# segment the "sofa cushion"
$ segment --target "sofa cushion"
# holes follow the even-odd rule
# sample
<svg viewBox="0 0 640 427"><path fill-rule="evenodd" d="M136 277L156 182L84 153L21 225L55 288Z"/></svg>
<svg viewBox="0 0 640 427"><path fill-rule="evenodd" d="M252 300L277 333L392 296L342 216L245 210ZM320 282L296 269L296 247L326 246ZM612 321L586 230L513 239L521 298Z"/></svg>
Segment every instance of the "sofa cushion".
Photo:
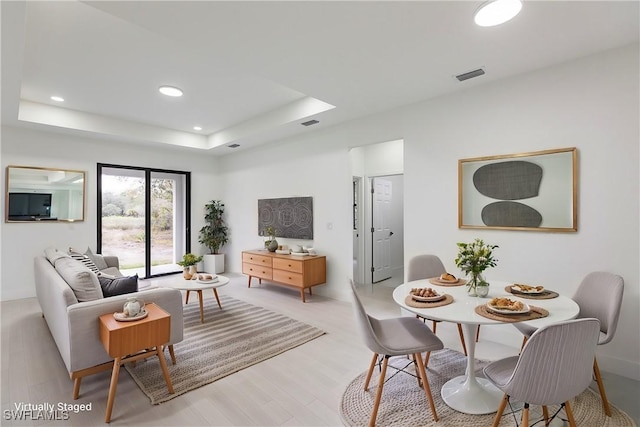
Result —
<svg viewBox="0 0 640 427"><path fill-rule="evenodd" d="M101 271L97 266L87 255L83 254L72 248L69 248L69 256L74 259L77 260L87 267L89 270L97 274Z"/></svg>
<svg viewBox="0 0 640 427"><path fill-rule="evenodd" d="M103 270L108 268L108 266L104 259L103 255L99 254L94 254L89 247L88 247L84 254L86 256L95 264L98 269L102 271Z"/></svg>
<svg viewBox="0 0 640 427"><path fill-rule="evenodd" d="M97 276L105 276L105 277L113 279L114 278L123 277L123 275L119 270L117 267L109 267L100 271Z"/></svg>
<svg viewBox="0 0 640 427"><path fill-rule="evenodd" d="M69 258L69 256L65 253L53 247L47 247L44 252L47 259L51 264L55 266L56 261L61 258Z"/></svg>
<svg viewBox="0 0 640 427"><path fill-rule="evenodd" d="M59 258L55 264L54 268L67 283L73 291L76 297L79 302L96 300L103 298L102 290L96 274L91 271L81 262L75 259L69 257L67 258Z"/></svg>
<svg viewBox="0 0 640 427"><path fill-rule="evenodd" d="M103 275L99 275L98 278L102 291L104 297L108 297L130 293L137 292L138 290L138 276L137 275L126 277L116 277L114 278Z"/></svg>

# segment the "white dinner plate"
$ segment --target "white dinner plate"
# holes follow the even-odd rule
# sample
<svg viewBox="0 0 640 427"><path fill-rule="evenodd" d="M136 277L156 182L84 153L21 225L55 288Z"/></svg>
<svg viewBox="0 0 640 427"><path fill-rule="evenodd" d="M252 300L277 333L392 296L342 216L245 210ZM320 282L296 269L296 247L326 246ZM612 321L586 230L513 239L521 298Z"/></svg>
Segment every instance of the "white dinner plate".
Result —
<svg viewBox="0 0 640 427"><path fill-rule="evenodd" d="M537 294L541 294L545 292L545 289L543 288L540 290L533 289L529 290L525 290L521 288L516 284L511 285L511 289L523 294L533 294L531 295Z"/></svg>
<svg viewBox="0 0 640 427"><path fill-rule="evenodd" d="M445 294L428 297L424 297L412 294L411 293L412 299L413 299L420 302L432 302L439 301L445 298Z"/></svg>
<svg viewBox="0 0 640 427"><path fill-rule="evenodd" d="M196 279L197 284L198 283L205 284L209 284L218 282L218 278L216 276L216 278L209 280L202 280Z"/></svg>
<svg viewBox="0 0 640 427"><path fill-rule="evenodd" d="M441 283L449 284L458 283L460 279L456 278L455 280L445 280L438 277L435 280Z"/></svg>
<svg viewBox="0 0 640 427"><path fill-rule="evenodd" d="M496 313L505 315L522 314L528 313L530 311L530 307L526 304L524 304L524 306L522 310L517 310L501 309L494 307L488 303L486 305L489 310Z"/></svg>

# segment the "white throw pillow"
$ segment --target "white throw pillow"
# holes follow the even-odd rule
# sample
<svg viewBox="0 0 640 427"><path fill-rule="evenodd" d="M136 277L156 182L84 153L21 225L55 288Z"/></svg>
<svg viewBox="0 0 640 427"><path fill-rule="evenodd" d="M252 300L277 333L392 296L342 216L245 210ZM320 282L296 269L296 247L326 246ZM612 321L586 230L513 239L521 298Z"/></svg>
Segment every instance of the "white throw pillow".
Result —
<svg viewBox="0 0 640 427"><path fill-rule="evenodd" d="M85 253L84 253L88 258L92 260L99 270L103 270L108 268L108 266L105 261L103 255L99 254L94 254L89 247L88 247Z"/></svg>
<svg viewBox="0 0 640 427"><path fill-rule="evenodd" d="M55 269L72 289L78 301L90 301L104 298L97 275L91 271L81 262L72 258L61 258L56 261Z"/></svg>
<svg viewBox="0 0 640 427"><path fill-rule="evenodd" d="M53 247L47 247L44 252L45 256L50 263L55 266L56 261L61 258L69 258L69 256L65 253Z"/></svg>

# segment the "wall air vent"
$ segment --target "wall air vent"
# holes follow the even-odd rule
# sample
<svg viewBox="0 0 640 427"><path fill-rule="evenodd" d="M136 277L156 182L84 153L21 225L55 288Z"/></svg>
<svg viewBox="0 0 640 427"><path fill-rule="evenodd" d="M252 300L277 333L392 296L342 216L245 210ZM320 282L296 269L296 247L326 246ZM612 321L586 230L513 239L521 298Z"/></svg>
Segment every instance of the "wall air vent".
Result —
<svg viewBox="0 0 640 427"><path fill-rule="evenodd" d="M319 121L314 119L315 120L311 120L304 122L302 122L301 125L305 126L309 126L314 125L318 123L319 123Z"/></svg>
<svg viewBox="0 0 640 427"><path fill-rule="evenodd" d="M485 74L485 70L481 68L471 71L455 76L459 81L463 81L476 77L480 76Z"/></svg>
<svg viewBox="0 0 640 427"><path fill-rule="evenodd" d="M236 148L240 146L240 144L235 143L233 144L228 145L229 148Z"/></svg>

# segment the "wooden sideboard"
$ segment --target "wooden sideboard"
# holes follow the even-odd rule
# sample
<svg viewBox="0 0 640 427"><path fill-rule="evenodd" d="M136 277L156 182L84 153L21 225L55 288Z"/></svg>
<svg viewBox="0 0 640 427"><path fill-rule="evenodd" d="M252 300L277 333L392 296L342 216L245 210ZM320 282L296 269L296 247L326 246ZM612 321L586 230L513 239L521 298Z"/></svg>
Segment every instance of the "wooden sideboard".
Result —
<svg viewBox="0 0 640 427"><path fill-rule="evenodd" d="M275 283L299 288L302 301L306 303L304 290L308 288L310 296L312 294L311 287L322 284L326 282L326 257L317 255L300 256L276 254L265 250L254 250L242 252L242 272L248 275L248 287L250 287L252 278L256 276L261 284L262 279Z"/></svg>

